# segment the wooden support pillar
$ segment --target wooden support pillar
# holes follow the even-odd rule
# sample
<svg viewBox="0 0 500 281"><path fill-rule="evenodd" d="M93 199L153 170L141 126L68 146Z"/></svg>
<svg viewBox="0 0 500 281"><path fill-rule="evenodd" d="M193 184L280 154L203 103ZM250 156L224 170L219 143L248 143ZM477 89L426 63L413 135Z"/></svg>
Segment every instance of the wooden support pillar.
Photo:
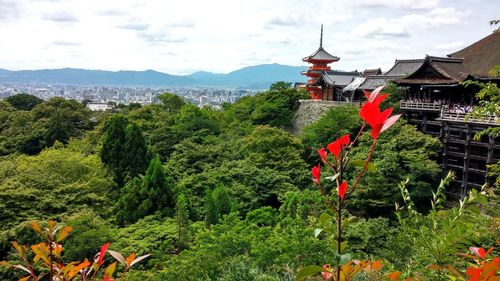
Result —
<svg viewBox="0 0 500 281"><path fill-rule="evenodd" d="M466 136L466 141L464 149L463 166L462 184L461 187L461 198L463 199L468 193L468 181L469 163L470 149L472 137L472 134L469 126L467 126L465 130Z"/></svg>
<svg viewBox="0 0 500 281"><path fill-rule="evenodd" d="M425 134L427 131L427 120L428 122L427 114L425 113L423 113L422 124L422 130Z"/></svg>
<svg viewBox="0 0 500 281"><path fill-rule="evenodd" d="M493 178L488 176L490 170L489 167L490 164L493 164L494 159L493 161L494 149L495 139L491 136L489 136L488 139L488 148L486 165L485 180L485 184L486 182L488 186L492 186L493 184Z"/></svg>
<svg viewBox="0 0 500 281"><path fill-rule="evenodd" d="M442 155L443 161L443 168L445 171L448 170L448 150L450 134L450 129L447 123L443 122L442 128L443 134L442 143L443 141L443 151Z"/></svg>

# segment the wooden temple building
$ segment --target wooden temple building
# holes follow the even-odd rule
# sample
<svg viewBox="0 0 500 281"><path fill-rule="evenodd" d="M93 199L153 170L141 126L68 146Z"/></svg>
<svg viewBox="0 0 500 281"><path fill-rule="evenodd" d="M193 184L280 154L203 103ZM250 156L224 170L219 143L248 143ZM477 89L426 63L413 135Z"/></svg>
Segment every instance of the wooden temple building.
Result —
<svg viewBox="0 0 500 281"><path fill-rule="evenodd" d="M320 44L318 51L303 60L313 64L305 74L312 78L308 82L307 88L313 99L355 102L361 99L362 90L372 90L390 82L394 83L405 93L400 103L400 109L409 123L415 125L423 132L440 138L443 144L440 160L444 170L453 170L456 175L456 180L449 190L449 195L458 198L463 198L471 188L479 187L486 183L492 184L493 179L488 176L489 164L497 163L500 159L500 140L489 136L484 136L479 140L474 140L474 134L492 126L500 126L500 120L495 116L489 116L482 119L467 118L467 113L471 112L476 104L475 95L480 88L472 86L466 87L461 83L468 80L500 84L500 77L490 77L489 72L494 66L500 65L500 32L496 32L461 50L443 57L427 56L422 59L396 60L392 68L385 72L365 71L365 73L347 72L340 73L327 69L316 70L315 66L318 62L315 55L324 51L332 62L340 59L325 52Z"/></svg>

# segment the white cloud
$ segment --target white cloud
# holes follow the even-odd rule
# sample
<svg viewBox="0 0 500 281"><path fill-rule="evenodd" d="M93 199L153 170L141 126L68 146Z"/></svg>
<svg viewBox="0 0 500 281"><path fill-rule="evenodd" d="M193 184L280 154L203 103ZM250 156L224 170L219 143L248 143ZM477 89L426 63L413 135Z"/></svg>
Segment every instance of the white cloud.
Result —
<svg viewBox="0 0 500 281"><path fill-rule="evenodd" d="M382 0L354 0L353 5L358 6L376 7L378 6L388 8L395 8L416 9L430 9L438 7L439 3L439 0Z"/></svg>
<svg viewBox="0 0 500 281"><path fill-rule="evenodd" d="M446 0L363 0L261 0L245 1L223 0L202 1L196 0L171 1L157 0L142 1L138 0L76 0L54 1L28 0L0 0L0 68L19 69L70 67L117 70L122 69L153 69L180 75L193 70L207 70L221 72L228 72L243 66L262 63L278 63L294 65L303 65L301 58L310 54L318 47L320 24L324 24L324 47L342 60L334 66L343 69L359 69L393 64L395 58L421 57L432 50L445 49L443 43L461 41L466 45L489 33L491 29L485 19L496 18L498 9L484 9L482 3L466 6L471 10L468 14L460 10L464 5ZM479 15L474 17L466 17L470 14Z"/></svg>
<svg viewBox="0 0 500 281"><path fill-rule="evenodd" d="M435 8L426 13L404 15L398 18L390 18L382 17L369 20L359 25L352 30L352 34L356 36L375 38L400 37L409 37L412 31L420 31L423 29L458 23L463 19L466 13L453 8Z"/></svg>
<svg viewBox="0 0 500 281"><path fill-rule="evenodd" d="M465 47L467 44L462 41L454 41L450 42L445 42L437 44L433 47L432 52L433 53L444 54L448 54L461 49Z"/></svg>

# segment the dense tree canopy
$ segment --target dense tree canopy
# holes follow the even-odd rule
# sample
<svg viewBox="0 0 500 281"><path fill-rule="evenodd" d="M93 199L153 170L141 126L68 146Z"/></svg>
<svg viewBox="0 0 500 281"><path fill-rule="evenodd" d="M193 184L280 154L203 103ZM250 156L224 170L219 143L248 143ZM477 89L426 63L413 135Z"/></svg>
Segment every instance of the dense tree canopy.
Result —
<svg viewBox="0 0 500 281"><path fill-rule="evenodd" d="M43 102L43 100L35 96L24 93L20 93L22 94L17 94L9 97L4 100L14 107L19 110L24 110L28 111L35 107L37 105Z"/></svg>
<svg viewBox="0 0 500 281"><path fill-rule="evenodd" d="M44 102L38 103L32 107L30 111L22 110L17 110L11 107L5 105L0 106L0 143L0 155L5 155L17 152L33 155L39 153L43 148L52 146L57 141L65 144L73 137L81 137L86 130L92 129L93 125L90 119L91 112L81 104L73 100L67 100L56 97Z"/></svg>
<svg viewBox="0 0 500 281"><path fill-rule="evenodd" d="M10 250L10 240L28 244L37 240L26 224L32 220L54 219L74 228L64 244L63 262L92 260L102 244L111 242L110 249L122 252L153 255L123 279L128 281L159 280L294 280L297 271L307 265L336 264L338 259L332 241L337 232L328 223L334 213L311 179L311 164L319 161L316 151L346 133L354 138L361 126L357 108L339 106L330 110L317 122L305 128L300 137L287 132L299 100L307 96L304 92L291 88L289 83L274 83L269 90L224 106L222 110L200 108L184 102L182 98L168 93L158 96L160 103L141 106L119 106L115 112L91 113L76 101L55 98L22 110L0 100L0 260L14 260L20 257ZM401 120L380 135L368 170L347 204L341 221L345 227L341 249L353 259L382 258L385 265L381 276L394 269L422 280L442 280L444 273L428 272L431 264L449 264L463 270L465 262L457 257L457 252L465 252L469 246L493 246L500 235L497 225L498 211L485 203L489 191L476 192L458 208L429 210L432 192L445 201L444 189L436 189L443 174L436 161L440 148L439 140L421 133ZM348 156L351 164L343 177L351 186L372 141L370 132L364 132ZM0 280L22 279L24 273L0 267ZM321 176L328 192L336 195L338 191L329 182L337 178L325 169ZM406 192L397 185L407 178ZM394 216L394 203L398 203L398 210Z"/></svg>

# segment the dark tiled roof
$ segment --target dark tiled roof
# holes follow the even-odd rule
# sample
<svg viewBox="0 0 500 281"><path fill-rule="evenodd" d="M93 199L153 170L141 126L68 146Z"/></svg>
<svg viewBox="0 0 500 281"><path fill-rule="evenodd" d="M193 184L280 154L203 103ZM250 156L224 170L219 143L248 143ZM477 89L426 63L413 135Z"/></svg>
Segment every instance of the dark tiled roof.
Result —
<svg viewBox="0 0 500 281"><path fill-rule="evenodd" d="M378 75L382 74L382 72L380 68L376 68L378 69L365 69L362 74L364 78L365 77L372 75Z"/></svg>
<svg viewBox="0 0 500 281"><path fill-rule="evenodd" d="M427 55L424 62L420 68L412 74L402 79L397 80L397 83L402 84L456 84L466 79L469 75L464 67L463 59L457 58L453 58L435 57Z"/></svg>
<svg viewBox="0 0 500 281"><path fill-rule="evenodd" d="M355 77L362 77L361 73L360 73L356 71L349 72L339 71L326 71L322 73L321 80L330 85L334 85L340 87L344 87L351 83Z"/></svg>
<svg viewBox="0 0 500 281"><path fill-rule="evenodd" d="M314 53L309 56L302 59L305 62L309 62L315 60L323 61L328 62L334 62L339 60L341 58L332 55L330 54L326 51L320 46Z"/></svg>
<svg viewBox="0 0 500 281"><path fill-rule="evenodd" d="M385 73L385 75L397 76L401 76L403 77L409 75L413 73L423 65L424 59L410 59L408 60L396 60L394 65L390 70Z"/></svg>
<svg viewBox="0 0 500 281"><path fill-rule="evenodd" d="M386 86L388 82L397 80L397 79L401 78L400 76L380 75L374 75L366 77L365 81L359 86L359 89L368 90L372 90L380 86Z"/></svg>
<svg viewBox="0 0 500 281"><path fill-rule="evenodd" d="M463 58L465 70L471 74L483 77L487 77L489 71L495 66L500 64L500 32L495 32L484 38L461 50L448 55L449 57L458 58Z"/></svg>

